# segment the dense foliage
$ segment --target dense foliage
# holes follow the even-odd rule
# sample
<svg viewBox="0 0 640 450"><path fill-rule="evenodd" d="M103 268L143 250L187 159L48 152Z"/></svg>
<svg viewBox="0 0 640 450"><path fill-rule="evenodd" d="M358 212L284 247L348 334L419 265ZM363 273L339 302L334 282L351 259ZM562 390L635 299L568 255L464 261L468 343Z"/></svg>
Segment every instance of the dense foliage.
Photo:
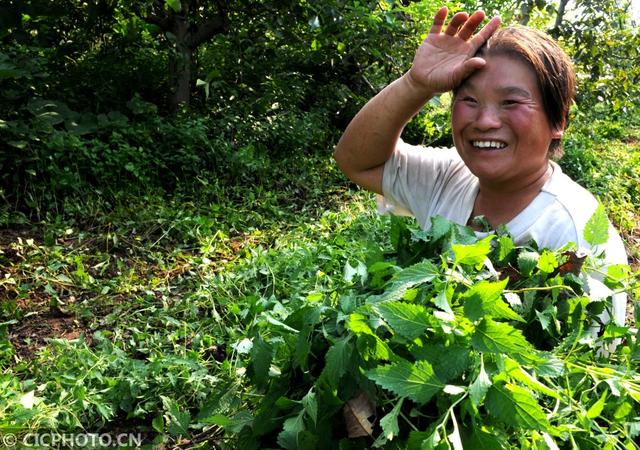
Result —
<svg viewBox="0 0 640 450"><path fill-rule="evenodd" d="M555 252L528 247L516 247L506 234L478 239L474 232L434 218L430 233L408 228L405 222L396 219L390 229L398 246L393 258L371 261L368 267L361 262L346 264L344 277L346 283L284 302L255 304L248 312L252 324L247 337L234 346L238 353L250 355L246 373L252 387L263 395L254 411L235 418L215 417L213 422L239 432L235 448L280 448L291 449L327 448L566 448L597 449L605 441L614 448L635 448L633 439L639 435L640 376L634 370L640 355L634 332L611 323L601 326L600 316L609 306L611 290L623 289L629 273L626 266L609 267L604 286L588 275L597 269L597 257L582 262L570 248ZM591 243L606 241L607 225L601 209L584 230ZM624 345L611 344L625 337Z"/></svg>

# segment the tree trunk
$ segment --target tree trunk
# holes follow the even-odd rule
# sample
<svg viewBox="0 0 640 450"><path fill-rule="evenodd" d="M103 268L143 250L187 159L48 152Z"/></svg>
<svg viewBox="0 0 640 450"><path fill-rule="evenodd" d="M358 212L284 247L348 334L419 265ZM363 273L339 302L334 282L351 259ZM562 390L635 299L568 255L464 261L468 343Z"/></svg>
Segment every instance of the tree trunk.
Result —
<svg viewBox="0 0 640 450"><path fill-rule="evenodd" d="M553 37L558 38L560 34L560 27L564 18L564 14L569 0L560 0L558 8L554 25L550 32Z"/></svg>
<svg viewBox="0 0 640 450"><path fill-rule="evenodd" d="M526 26L530 20L530 16L534 6L534 2L531 0L526 0L521 6L521 14L522 14L521 18L519 22L522 25Z"/></svg>
<svg viewBox="0 0 640 450"><path fill-rule="evenodd" d="M166 8L164 2L155 2L159 9L157 14L152 14L142 18L147 22L159 26L164 33L171 45L169 61L169 77L171 85L171 93L169 101L169 106L172 112L176 112L181 106L189 107L191 88L191 77L192 71L191 67L194 51L203 43L209 40L215 35L226 31L226 10L223 6L223 3L219 3L217 14L213 14L211 18L198 25L193 17L197 4L182 0L180 13ZM193 6L193 10L189 9Z"/></svg>
<svg viewBox="0 0 640 450"><path fill-rule="evenodd" d="M175 40L174 47L171 55L170 68L170 75L172 83L172 91L170 101L170 109L175 112L183 105L188 107L190 99L191 64L193 51L189 44L189 31L188 10L183 14L176 14L174 18L172 30Z"/></svg>

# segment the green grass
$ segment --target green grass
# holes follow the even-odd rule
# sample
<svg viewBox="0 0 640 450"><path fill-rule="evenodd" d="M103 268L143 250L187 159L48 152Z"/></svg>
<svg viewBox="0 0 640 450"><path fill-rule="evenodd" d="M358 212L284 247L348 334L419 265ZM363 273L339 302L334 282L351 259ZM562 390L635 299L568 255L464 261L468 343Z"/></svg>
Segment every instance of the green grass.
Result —
<svg viewBox="0 0 640 450"><path fill-rule="evenodd" d="M188 438L191 447L204 446L207 440L223 442L222 416L235 418L233 423L224 423L227 430L241 429L243 417L235 415L252 397L244 375L250 351L245 342L250 330L264 330L286 317L288 303L294 300L315 301L335 292L343 283L345 266L353 271L390 251L389 219L376 215L372 195L351 190L328 156L318 156L297 167L286 162L270 165L257 181L245 180L238 185L202 179L195 187L179 189L171 198L152 193L133 198L125 195L101 202L94 196L69 198L61 211L35 223L25 219L0 233L0 392L0 435L5 427L30 430L140 431L147 442L175 444ZM640 166L638 141L603 141L587 146L585 154L575 154L588 138L578 134L567 150L566 171L580 175L582 183L599 195L628 239L638 238L637 190ZM630 240L630 249L637 254L637 244Z"/></svg>

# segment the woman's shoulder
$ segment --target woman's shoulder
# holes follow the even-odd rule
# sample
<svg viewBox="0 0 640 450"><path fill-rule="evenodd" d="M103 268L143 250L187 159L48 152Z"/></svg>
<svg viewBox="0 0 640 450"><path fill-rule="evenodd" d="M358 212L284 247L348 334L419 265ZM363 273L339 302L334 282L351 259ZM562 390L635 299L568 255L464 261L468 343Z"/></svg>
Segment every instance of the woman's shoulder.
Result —
<svg viewBox="0 0 640 450"><path fill-rule="evenodd" d="M548 183L543 187L543 191L552 196L558 204L575 223L580 228L584 227L595 211L598 205L598 201L594 195L563 172L561 168L557 164L553 163L554 169L554 173Z"/></svg>

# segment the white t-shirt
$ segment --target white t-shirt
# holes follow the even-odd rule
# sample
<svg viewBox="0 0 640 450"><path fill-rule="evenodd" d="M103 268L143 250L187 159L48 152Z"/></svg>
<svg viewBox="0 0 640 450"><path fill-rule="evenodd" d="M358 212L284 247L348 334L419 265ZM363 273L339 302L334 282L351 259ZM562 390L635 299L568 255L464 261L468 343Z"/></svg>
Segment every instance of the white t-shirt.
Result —
<svg viewBox="0 0 640 450"><path fill-rule="evenodd" d="M479 190L479 181L468 169L455 149L415 147L400 141L397 148L385 165L383 175L382 186L384 197L378 197L379 212L414 216L425 231L431 226L430 218L438 215L459 224L467 224L472 213L475 200ZM584 239L584 228L599 204L592 194L565 175L557 164L552 163L554 171L552 175L532 202L506 225L516 245L522 245L533 239L542 248L558 249L569 242L575 242L578 249L598 253L604 250L606 264L628 264L627 257L623 242L611 224L609 228L609 240L600 248L592 248ZM615 295L613 306L615 321L621 325L625 321L626 295Z"/></svg>

